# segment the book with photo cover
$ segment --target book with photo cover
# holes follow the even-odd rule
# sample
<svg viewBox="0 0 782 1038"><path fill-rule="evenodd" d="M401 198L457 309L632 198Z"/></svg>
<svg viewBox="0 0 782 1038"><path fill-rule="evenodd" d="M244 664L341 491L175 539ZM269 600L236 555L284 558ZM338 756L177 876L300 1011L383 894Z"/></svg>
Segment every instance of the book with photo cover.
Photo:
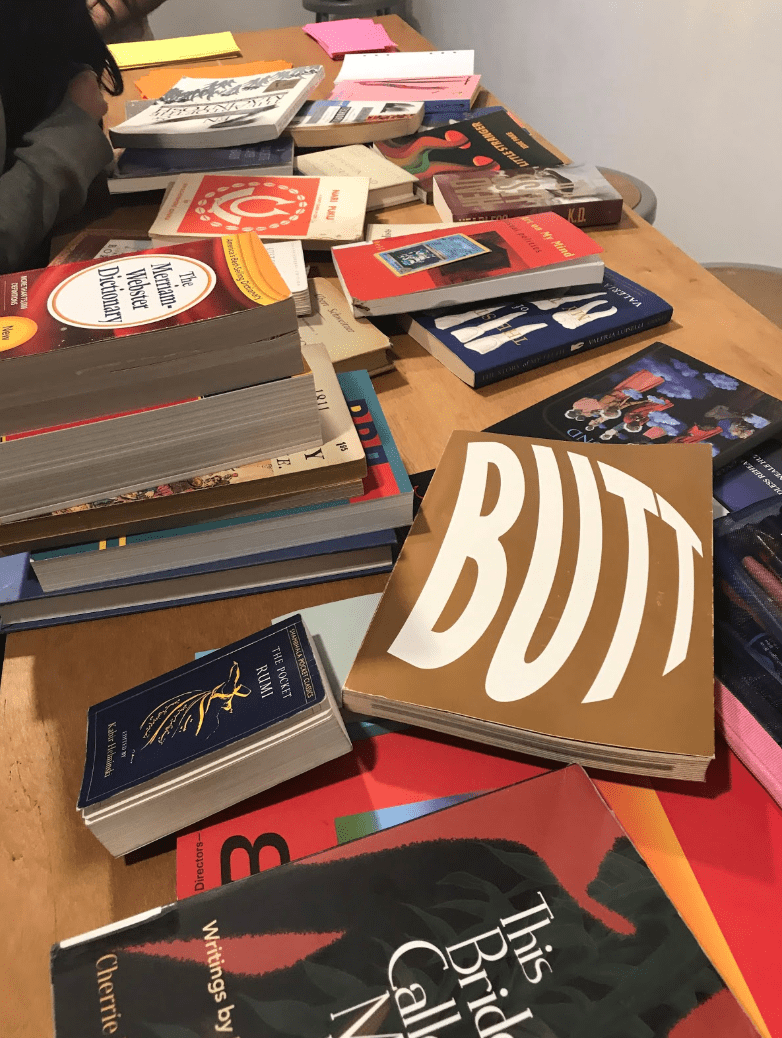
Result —
<svg viewBox="0 0 782 1038"><path fill-rule="evenodd" d="M561 439L579 443L686 444L705 442L710 446L716 471L782 430L782 402L701 360L674 349L663 342L656 342L573 386L491 426L487 431L505 434Z"/></svg>
<svg viewBox="0 0 782 1038"><path fill-rule="evenodd" d="M438 173L433 180L433 204L444 221L461 222L482 219L506 218L549 211L557 213L578 226L593 226L616 223L621 219L623 202L621 194L607 181L596 167L570 164L555 167L518 170L466 170L456 173Z"/></svg>
<svg viewBox="0 0 782 1038"><path fill-rule="evenodd" d="M441 232L425 232L334 249L333 259L344 292L357 316L405 313L419 309L505 297L524 291L539 291L579 285L599 285L604 275L604 263L599 257L603 247L557 214L546 214L478 224L465 228L444 225Z"/></svg>
<svg viewBox="0 0 782 1038"><path fill-rule="evenodd" d="M725 1038L751 1038L758 1033L583 770L569 768L489 793L317 855L59 943L53 948L51 963L55 1027L59 1038L96 1038L121 1012L124 1028L195 1034L208 1021L239 1034L289 1035L295 1019L298 1038L443 1032L460 1037L533 1034L606 1036L640 1034L663 1038L680 1030L693 1038L707 1038L718 1029Z"/></svg>
<svg viewBox="0 0 782 1038"><path fill-rule="evenodd" d="M421 345L468 385L478 388L560 359L666 323L672 318L672 307L660 297L620 274L606 269L602 285L588 291L564 289L547 296L525 294L484 306L450 307L423 311L400 318L406 331Z"/></svg>
<svg viewBox="0 0 782 1038"><path fill-rule="evenodd" d="M141 111L108 131L114 147L191 149L218 147L237 147L275 139L325 76L322 64L289 69L258 75L204 79L184 77L163 95Z"/></svg>
<svg viewBox="0 0 782 1038"><path fill-rule="evenodd" d="M563 161L541 143L505 110L490 113L478 119L466 117L463 121L436 127L423 127L415 134L400 138L378 141L373 147L388 159L416 176L418 180L418 195L424 201L432 201L433 179L436 174L476 169L491 170L517 170L532 167L552 168L563 165Z"/></svg>
<svg viewBox="0 0 782 1038"><path fill-rule="evenodd" d="M421 124L424 112L423 102L387 101L373 102L355 101L320 100L306 102L283 131L292 137L296 146L301 148L339 146L372 142L415 132Z"/></svg>
<svg viewBox="0 0 782 1038"><path fill-rule="evenodd" d="M351 710L413 724L539 756L631 773L703 780L714 750L711 541L711 463L705 447L674 446L665 452L622 451L605 444L580 444L454 431L427 490L343 691L343 704Z"/></svg>
<svg viewBox="0 0 782 1038"><path fill-rule="evenodd" d="M369 178L352 176L329 177L305 176L281 177L244 177L213 174L182 174L169 189L150 231L151 238L167 243L251 231L264 240L277 241L300 239L307 248L327 249L336 244L361 241L368 198Z"/></svg>

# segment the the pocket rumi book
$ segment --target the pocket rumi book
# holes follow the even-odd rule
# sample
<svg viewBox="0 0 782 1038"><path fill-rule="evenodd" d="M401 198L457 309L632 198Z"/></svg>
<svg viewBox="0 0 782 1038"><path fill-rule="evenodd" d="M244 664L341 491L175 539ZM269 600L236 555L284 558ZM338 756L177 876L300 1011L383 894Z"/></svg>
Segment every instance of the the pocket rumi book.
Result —
<svg viewBox="0 0 782 1038"><path fill-rule="evenodd" d="M711 460L709 448L689 444L651 452L455 431L446 448L344 688L343 702L349 708L543 756L636 773L702 780L714 747L711 575Z"/></svg>

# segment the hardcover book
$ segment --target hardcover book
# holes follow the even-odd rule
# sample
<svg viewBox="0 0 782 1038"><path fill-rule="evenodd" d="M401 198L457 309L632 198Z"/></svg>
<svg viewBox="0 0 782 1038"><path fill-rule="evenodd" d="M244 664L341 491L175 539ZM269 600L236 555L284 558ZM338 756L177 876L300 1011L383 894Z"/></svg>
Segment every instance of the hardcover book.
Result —
<svg viewBox="0 0 782 1038"><path fill-rule="evenodd" d="M211 813L349 750L351 745L316 653L299 615L89 708L85 772L77 806L87 824L115 855L124 854Z"/></svg>
<svg viewBox="0 0 782 1038"><path fill-rule="evenodd" d="M335 249L332 256L344 292L357 316L404 313L429 307L505 297L524 291L539 291L567 286L600 284L604 275L604 263L599 257L602 247L557 214L545 213L538 216L476 224L466 229L445 225L440 232L426 232Z"/></svg>
<svg viewBox="0 0 782 1038"><path fill-rule="evenodd" d="M602 284L596 289L586 292L567 288L550 295L523 295L476 308L472 306L426 310L401 319L405 329L416 341L467 384L477 388L560 359L666 323L672 318L672 307L660 297L620 274L606 269Z"/></svg>
<svg viewBox="0 0 782 1038"><path fill-rule="evenodd" d="M442 173L479 169L488 171L524 169L530 167L552 168L563 165L562 160L534 138L530 132L505 111L491 113L479 119L469 119L434 128L424 126L415 134L405 137L377 142L374 146L385 157L417 177L419 196L424 201L431 201L434 175Z"/></svg>
<svg viewBox="0 0 782 1038"><path fill-rule="evenodd" d="M21 432L240 388L298 374L303 370L294 304L289 291L256 235L239 233L216 240L196 240L176 246L0 276L0 429L4 433Z"/></svg>
<svg viewBox="0 0 782 1038"><path fill-rule="evenodd" d="M589 779L580 769L570 768L479 797L307 859L56 945L51 956L55 1027L59 1038L95 1038L121 1013L125 1030L146 1026L195 1034L207 1019L238 1034L290 1035L292 1019L300 1037L430 1033L448 1030L454 1035L588 1034L598 1036L640 1034L661 1038L682 1027L693 1037L713 1035L715 1019L723 1036L746 1038L758 1034ZM479 981L480 998L469 989Z"/></svg>
<svg viewBox="0 0 782 1038"><path fill-rule="evenodd" d="M389 338L367 319L354 317L344 295L333 282L325 278L316 277L311 280L315 302L312 315L300 319L299 327L302 344L323 346L327 351L336 371L366 370L372 377L393 368L393 361L390 354L391 344Z"/></svg>
<svg viewBox="0 0 782 1038"><path fill-rule="evenodd" d="M488 431L505 434L548 437L580 443L685 444L707 442L717 470L782 430L782 402L702 361L682 353L658 341L593 376L492 426Z"/></svg>
<svg viewBox="0 0 782 1038"><path fill-rule="evenodd" d="M275 139L325 76L322 65L293 68L255 76L208 78L200 79L184 77L162 96L142 111L108 131L115 147L156 148L178 148L237 147Z"/></svg>
<svg viewBox="0 0 782 1038"><path fill-rule="evenodd" d="M247 511L277 510L295 498L300 505L344 499L361 492L367 465L365 453L325 346L315 344L302 346L314 380L321 446L293 454L285 454L244 465L238 465L188 479L173 480L121 495L82 502L37 518L0 525L0 549L6 553L83 542L87 537L104 541L189 522L202 522ZM274 397L269 398L267 406L272 407Z"/></svg>
<svg viewBox="0 0 782 1038"><path fill-rule="evenodd" d="M365 177L369 179L369 190L367 204L367 211L388 207L413 200L416 177L390 162L376 152L359 143L348 147L334 148L299 156L296 161L297 171L306 175L344 177Z"/></svg>
<svg viewBox="0 0 782 1038"><path fill-rule="evenodd" d="M601 445L568 444L478 433L454 432L421 504L342 694L348 709L414 724L545 757L634 773L703 780L714 751L714 719L711 596L711 464L706 448L678 447L645 455Z"/></svg>
<svg viewBox="0 0 782 1038"><path fill-rule="evenodd" d="M559 165L553 168L541 168L513 171L467 170L457 173L438 173L433 180L433 204L444 221L459 222L480 219L507 218L549 211L557 213L578 226L593 226L616 223L622 218L622 195L605 179L596 167L579 165Z"/></svg>
<svg viewBox="0 0 782 1038"><path fill-rule="evenodd" d="M108 179L109 192L113 194L165 189L182 173L221 172L226 174L239 173L243 175L290 175L293 171L293 143L289 139L281 138L267 142L238 147L186 149L162 148L126 148L119 157L112 175Z"/></svg>
<svg viewBox="0 0 782 1038"><path fill-rule="evenodd" d="M273 241L300 239L310 248L329 248L333 244L360 241L362 237L370 180L360 177L244 177L209 174L199 175L186 174L177 178L164 199L150 232L153 238L184 240L252 231L261 238Z"/></svg>
<svg viewBox="0 0 782 1038"><path fill-rule="evenodd" d="M324 147L366 143L415 132L421 124L424 113L423 102L383 101L378 102L322 100L306 102L283 131L292 137L297 147Z"/></svg>

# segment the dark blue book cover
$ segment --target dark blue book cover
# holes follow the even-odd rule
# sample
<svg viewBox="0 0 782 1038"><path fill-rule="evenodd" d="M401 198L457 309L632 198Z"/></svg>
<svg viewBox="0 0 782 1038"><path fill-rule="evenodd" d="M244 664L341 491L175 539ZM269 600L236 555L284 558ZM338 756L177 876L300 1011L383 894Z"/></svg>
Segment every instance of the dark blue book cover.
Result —
<svg viewBox="0 0 782 1038"><path fill-rule="evenodd" d="M565 390L515 414L485 430L492 433L570 440L577 443L629 443L639 445L707 442L711 447L715 471L754 448L782 430L782 401L664 343L656 342Z"/></svg>
<svg viewBox="0 0 782 1038"><path fill-rule="evenodd" d="M742 509L752 504L779 496L782 503L782 441L775 438L769 440L740 458L734 465L714 476L713 496L731 512Z"/></svg>
<svg viewBox="0 0 782 1038"><path fill-rule="evenodd" d="M156 149L126 148L117 162L117 177L122 178L157 176L193 172L207 172L215 170L239 171L244 169L274 167L291 165L293 160L293 143L291 138L283 137L271 141L233 148L180 149L167 148Z"/></svg>
<svg viewBox="0 0 782 1038"><path fill-rule="evenodd" d="M272 726L324 701L326 692L302 619L297 615L89 708L85 773L77 807L85 808L203 757Z"/></svg>
<svg viewBox="0 0 782 1038"><path fill-rule="evenodd" d="M593 288L561 290L552 294L518 295L477 309L474 305L426 310L415 314L409 333L467 384L477 388L560 359L666 323L672 318L672 306L651 291L607 268L602 284Z"/></svg>

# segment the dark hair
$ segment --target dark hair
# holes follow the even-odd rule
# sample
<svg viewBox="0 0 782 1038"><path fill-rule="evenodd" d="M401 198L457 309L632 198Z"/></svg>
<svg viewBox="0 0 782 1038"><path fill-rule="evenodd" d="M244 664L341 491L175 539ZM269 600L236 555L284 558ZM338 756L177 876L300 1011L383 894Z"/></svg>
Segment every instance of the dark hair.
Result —
<svg viewBox="0 0 782 1038"><path fill-rule="evenodd" d="M5 115L7 152L19 145L24 134L56 109L65 96L69 82L83 67L93 68L106 92L115 96L123 92L122 76L114 59L95 27L84 0L0 0L0 89Z"/></svg>

